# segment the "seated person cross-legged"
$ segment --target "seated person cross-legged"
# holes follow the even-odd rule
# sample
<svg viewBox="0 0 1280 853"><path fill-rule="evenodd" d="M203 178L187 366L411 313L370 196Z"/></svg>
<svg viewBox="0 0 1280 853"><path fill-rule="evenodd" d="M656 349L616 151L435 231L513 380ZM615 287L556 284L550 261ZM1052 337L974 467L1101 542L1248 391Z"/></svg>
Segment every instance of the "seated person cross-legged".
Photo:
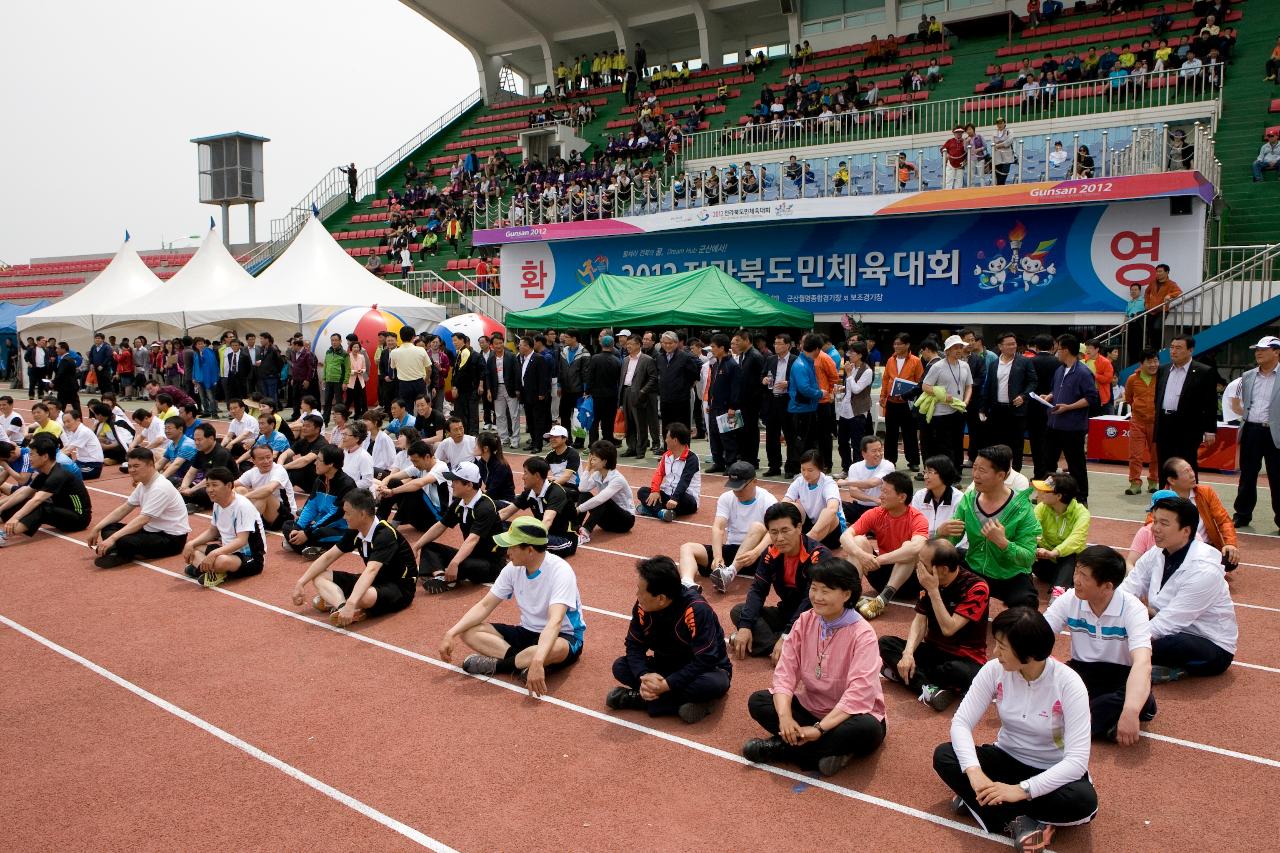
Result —
<svg viewBox="0 0 1280 853"><path fill-rule="evenodd" d="M96 551L95 565L101 568L115 568L137 558L161 558L182 553L191 529L185 503L174 484L157 469L154 454L146 448L133 448L126 457L130 479L135 486L128 499L91 529L88 544ZM135 510L139 511L132 519L128 518Z"/></svg>
<svg viewBox="0 0 1280 853"><path fill-rule="evenodd" d="M808 597L812 606L797 619L774 672L771 689L755 691L748 699L748 712L771 736L750 739L743 745L743 756L754 763L792 762L830 777L854 758L868 755L880 747L886 733L885 707L879 671L880 659L874 629L853 609L862 584L853 565L840 558L827 558L812 568Z"/></svg>
<svg viewBox="0 0 1280 853"><path fill-rule="evenodd" d="M689 428L683 424L676 422L668 425L665 436L666 450L659 458L657 467L650 484L637 490L638 512L670 522L676 517L694 514L697 510L701 485L701 476L698 457L690 450L691 434Z"/></svg>
<svg viewBox="0 0 1280 853"><path fill-rule="evenodd" d="M907 686L925 704L937 711L945 711L957 697L965 693L980 669L987 661L987 633L989 594L987 583L964 567L957 549L946 539L931 539L922 549L916 571L921 590L907 638L882 635L879 642L884 678Z"/></svg>
<svg viewBox="0 0 1280 853"><path fill-rule="evenodd" d="M230 576L238 578L260 574L264 567L266 531L259 513L249 500L236 492L234 486L236 477L229 468L218 466L206 472L206 491L212 503L212 525L188 542L183 553L186 575L208 588L218 587Z"/></svg>
<svg viewBox="0 0 1280 853"><path fill-rule="evenodd" d="M1096 545L1085 547L1076 562L1074 586L1051 603L1044 615L1053 631L1069 630L1071 638L1071 656L1068 664L1080 675L1090 696L1092 735L1132 746L1139 742L1140 722L1153 719L1157 709L1151 690L1151 632L1146 606L1131 593L1119 589L1127 573L1124 558L1111 547Z"/></svg>
<svg viewBox="0 0 1280 853"><path fill-rule="evenodd" d="M958 811L967 809L986 832L1007 832L1019 853L1044 850L1057 827L1083 824L1092 820L1098 809L1097 795L1088 772L1091 746L1089 696L1079 674L1051 656L1056 634L1041 614L1029 607L1011 607L997 616L990 627L995 639L994 657L979 672L951 721L950 741L936 747L933 761L935 772L956 795L951 804ZM993 704L1002 723L994 744L976 745L973 730Z"/></svg>
<svg viewBox="0 0 1280 853"><path fill-rule="evenodd" d="M527 511L540 520L547 529L547 551L563 558L571 556L577 551L578 540L573 531L577 507L570 499L563 486L551 479L551 467L543 457L529 456L523 463L523 481L525 488L513 501L500 509L500 516L503 521L508 521L521 511Z"/></svg>
<svg viewBox="0 0 1280 853"><path fill-rule="evenodd" d="M1075 479L1068 474L1056 473L1044 480L1037 480L1032 483L1036 500L1034 514L1041 527L1041 533L1037 540L1036 559L1032 568L1036 577L1049 585L1051 602L1072 586L1077 554L1086 547L1091 523L1090 510L1077 500L1078 488Z"/></svg>
<svg viewBox="0 0 1280 853"><path fill-rule="evenodd" d="M880 505L862 513L852 527L846 530L841 537L841 545L868 585L879 594L872 596L860 596L857 605L858 612L868 620L878 617L898 591L912 594L916 591L914 577L919 553L928 536L928 521L922 513L909 504L912 494L911 478L903 472L893 471L885 474L877 495Z"/></svg>
<svg viewBox="0 0 1280 853"><path fill-rule="evenodd" d="M394 512L397 526L411 526L424 532L442 518L449 501L448 482L443 475L449 469L445 463L436 459L434 447L426 440L416 439L406 446L404 465L396 465L380 480L375 480L373 492L379 500L379 516L387 519ZM401 433L414 432L413 428L406 428Z"/></svg>
<svg viewBox="0 0 1280 853"><path fill-rule="evenodd" d="M507 531L496 534L495 540L508 559L489 591L443 636L439 651L443 660L451 661L454 643L459 640L477 652L464 659L462 669L472 675L514 674L527 684L531 696L547 695L546 671L568 667L577 661L582 653L585 629L576 577L570 565L561 558L546 552L547 530L540 520L526 516L515 519ZM521 619L517 625L485 622L502 602L515 598Z"/></svg>
<svg viewBox="0 0 1280 853"><path fill-rule="evenodd" d="M629 483L617 469L617 448L610 440L602 439L591 445L586 464L587 474L580 484L577 507L580 524L577 536L580 546L588 544L596 527L608 532L626 533L634 529L636 508Z"/></svg>
<svg viewBox="0 0 1280 853"><path fill-rule="evenodd" d="M1151 617L1152 659L1152 683L1163 683L1189 676L1213 676L1225 673L1234 658L1238 637L1236 615L1219 552L1212 546L1195 538L1200 516L1195 504L1186 498L1171 496L1154 501L1151 530L1156 546L1141 556L1119 588L1143 600Z"/></svg>
<svg viewBox="0 0 1280 853"><path fill-rule="evenodd" d="M732 669L719 619L695 586L684 585L674 561L663 555L639 561L637 594L625 643L625 654L613 662L613 677L623 685L612 689L605 698L606 705L613 710L644 710L654 717L676 713L688 724L699 722L713 710L715 701L729 692Z"/></svg>
<svg viewBox="0 0 1280 853"><path fill-rule="evenodd" d="M0 518L3 522L0 532L0 546L11 545L19 532L31 538L45 524L64 532L78 532L89 527L92 509L89 495L84 482L58 463L58 440L49 434L39 434L32 438L27 449L29 464L34 474L30 481L17 487L0 505Z"/></svg>
<svg viewBox="0 0 1280 853"><path fill-rule="evenodd" d="M354 481L343 470L343 450L331 444L320 449L315 464L317 475L314 485L314 491L306 502L296 520L291 519L284 521L281 527L284 549L299 552L305 557L315 559L341 540L347 528L343 515L343 501L347 493L356 488Z"/></svg>
<svg viewBox="0 0 1280 853"><path fill-rule="evenodd" d="M280 531L285 523L297 517L296 500L293 486L284 467L275 460L270 445L256 444L250 451L251 466L241 474L237 482L237 492L248 498L260 513L268 530Z"/></svg>
<svg viewBox="0 0 1280 853"><path fill-rule="evenodd" d="M343 499L344 518L348 527L341 540L310 565L295 584L291 599L296 606L304 604L307 584L312 585L316 593L310 602L316 610L329 614L330 621L339 626L345 626L364 618L403 610L411 604L415 594L417 567L414 553L402 534L392 524L377 518L375 501L367 490L353 489ZM359 574L331 569L332 565L343 555L357 551L365 567Z"/></svg>
<svg viewBox="0 0 1280 853"><path fill-rule="evenodd" d="M438 594L454 588L460 579L484 584L493 581L507 561L505 551L497 542L496 536L504 527L495 502L481 490L481 474L475 462L464 461L442 474L453 485L453 500L440 521L435 523L414 542L413 549L420 562L420 573L424 590L430 594ZM455 548L437 541L446 531L455 527L459 528L463 538L461 545Z"/></svg>
<svg viewBox="0 0 1280 853"><path fill-rule="evenodd" d="M838 485L830 476L823 472L818 452L810 449L800 456L800 472L787 488L782 500L800 508L803 513L802 533L820 542L829 549L840 548L840 538L847 526Z"/></svg>
<svg viewBox="0 0 1280 853"><path fill-rule="evenodd" d="M778 501L772 494L756 485L756 469L751 463L740 460L729 466L725 491L717 499L715 519L711 531L711 545L690 541L681 546L679 557L679 573L684 586L696 586L696 574L710 577L717 591L724 593L739 573L752 574L759 557L769 545L764 522L765 512Z"/></svg>
<svg viewBox="0 0 1280 853"><path fill-rule="evenodd" d="M738 658L770 656L775 663L781 654L785 637L798 617L811 606L808 591L812 567L832 556L828 548L801 533L801 511L794 503L780 502L768 508L764 518L770 546L760 557L754 570L754 579L744 602L734 606L729 616L736 629L729 637L732 654ZM766 606L765 602L771 589L778 595L778 605Z"/></svg>

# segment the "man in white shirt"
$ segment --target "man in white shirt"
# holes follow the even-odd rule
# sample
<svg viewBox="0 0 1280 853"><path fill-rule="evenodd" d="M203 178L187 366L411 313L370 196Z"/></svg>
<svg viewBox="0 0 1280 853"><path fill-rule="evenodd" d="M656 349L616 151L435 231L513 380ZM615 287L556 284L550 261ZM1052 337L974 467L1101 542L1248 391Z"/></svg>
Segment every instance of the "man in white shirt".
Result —
<svg viewBox="0 0 1280 853"><path fill-rule="evenodd" d="M1251 522L1257 499L1257 478L1265 461L1271 491L1273 514L1280 516L1280 382L1276 382L1277 368L1280 363L1280 339L1267 335L1252 347L1257 367L1248 371L1236 381L1239 385L1238 409L1228 412L1226 394L1223 402L1224 420L1243 419L1240 434L1240 464L1239 487L1234 506L1233 522L1238 528Z"/></svg>
<svg viewBox="0 0 1280 853"><path fill-rule="evenodd" d="M0 437L16 445L21 445L25 437L26 425L21 415L13 410L13 398L7 395L0 396Z"/></svg>
<svg viewBox="0 0 1280 853"><path fill-rule="evenodd" d="M436 445L436 459L444 463L451 471L463 462L474 461L477 456L476 440L474 436L465 434L465 427L461 419L457 417L451 417L446 421L447 437Z"/></svg>
<svg viewBox="0 0 1280 853"><path fill-rule="evenodd" d="M103 448L95 432L84 424L77 409L69 409L63 416L62 444L68 456L75 461L85 480L97 479L101 476L104 460Z"/></svg>
<svg viewBox="0 0 1280 853"><path fill-rule="evenodd" d="M783 501L797 505L803 513L802 532L833 550L840 547L840 537L847 525L837 483L829 476L824 473L819 463L818 450L809 450L800 457L800 474L792 481L784 495Z"/></svg>
<svg viewBox="0 0 1280 853"><path fill-rule="evenodd" d="M1151 693L1151 635L1146 606L1131 593L1119 589L1127 570L1124 558L1111 547L1092 544L1077 556L1073 588L1056 598L1044 614L1055 634L1067 628L1071 637L1071 657L1067 664L1081 676L1090 696L1092 736L1113 740L1129 747L1139 742L1140 721L1149 721L1156 715L1156 705Z"/></svg>
<svg viewBox="0 0 1280 853"><path fill-rule="evenodd" d="M680 549L678 567L681 580L685 586L696 586L695 573L710 577L717 591L725 593L739 572L751 574L761 553L769 546L764 519L765 511L777 501L773 494L756 486L756 469L748 462L740 460L729 466L725 491L717 499L715 519L712 526L710 546L695 542L684 543Z"/></svg>
<svg viewBox="0 0 1280 853"><path fill-rule="evenodd" d="M268 530L279 531L285 522L297 516L296 501L292 484L285 469L272 456L271 448L263 443L252 447L250 458L252 466L241 475L237 482L236 491L250 500L262 516Z"/></svg>
<svg viewBox="0 0 1280 853"><path fill-rule="evenodd" d="M230 422L222 443L226 448L242 451L252 444L258 434L259 428L257 419L246 412L242 400L233 397L228 403L229 417Z"/></svg>
<svg viewBox="0 0 1280 853"><path fill-rule="evenodd" d="M1238 636L1235 611L1224 575L1221 553L1195 537L1200 515L1194 503L1182 497L1167 497L1155 502L1152 512L1152 534L1156 545L1139 559L1119 589L1143 599L1151 616L1152 658L1152 683L1175 681L1187 676L1210 676L1224 674L1234 658Z"/></svg>
<svg viewBox="0 0 1280 853"><path fill-rule="evenodd" d="M126 463L134 489L126 501L91 529L88 543L96 552L95 565L101 568L114 568L136 559L169 557L183 552L190 530L185 502L175 486L156 469L156 460L151 451L142 447L136 447L127 454ZM125 522L136 508L137 515Z"/></svg>
<svg viewBox="0 0 1280 853"><path fill-rule="evenodd" d="M546 669L561 669L576 663L582 652L585 627L576 577L567 561L546 552L548 537L544 523L530 515L514 518L508 531L494 536L494 543L506 549L508 561L489 590L443 637L439 650L442 660L451 661L454 644L459 640L478 652L465 658L461 667L470 674L488 676L498 673L513 673L526 683L532 697L547 694ZM518 625L491 623L485 621L502 602L515 597L521 615Z"/></svg>
<svg viewBox="0 0 1280 853"><path fill-rule="evenodd" d="M261 515L248 499L234 490L235 475L226 467L214 467L206 473L206 491L212 503L212 525L188 543L183 553L186 575L211 588L221 585L229 574L238 578L260 574L264 566L266 530Z"/></svg>
<svg viewBox="0 0 1280 853"><path fill-rule="evenodd" d="M854 464L849 470L847 479L838 481L837 485L848 489L854 500L843 504L846 521L851 524L867 511L880 505L880 498L884 475L896 470L894 464L884 459L884 444L878 436L872 434L863 436L860 442L860 449L862 460Z"/></svg>
<svg viewBox="0 0 1280 853"><path fill-rule="evenodd" d="M139 408L134 411L132 418L137 427L130 449L141 447L152 451L157 460L161 459L170 442L164 430L164 422L149 409ZM121 465L121 472L127 472L127 463Z"/></svg>

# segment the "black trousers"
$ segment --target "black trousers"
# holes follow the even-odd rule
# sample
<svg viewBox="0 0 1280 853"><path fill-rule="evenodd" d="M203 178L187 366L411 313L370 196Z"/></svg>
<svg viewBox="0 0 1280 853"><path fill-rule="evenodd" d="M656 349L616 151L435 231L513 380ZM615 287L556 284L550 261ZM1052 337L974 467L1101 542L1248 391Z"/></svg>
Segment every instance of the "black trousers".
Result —
<svg viewBox="0 0 1280 853"><path fill-rule="evenodd" d="M378 504L377 511L379 518L386 519L390 517L391 511L395 510L396 523L401 526L408 525L425 532L439 519L425 500L421 491L416 490L384 498ZM428 484L425 488L436 488L435 484Z"/></svg>
<svg viewBox="0 0 1280 853"><path fill-rule="evenodd" d="M389 411L391 402L395 395L397 383L396 380L379 377L378 384L378 404L384 413ZM406 403L409 407L413 405L413 401L407 399Z"/></svg>
<svg viewBox="0 0 1280 853"><path fill-rule="evenodd" d="M619 533L628 533L635 525L635 515L627 512L612 500L607 500L598 506L585 512L579 511L581 519L580 526L590 534L597 526L608 532ZM580 504L591 498L592 494L584 492L580 497Z"/></svg>
<svg viewBox="0 0 1280 853"><path fill-rule="evenodd" d="M821 758L835 755L866 756L877 750L883 742L887 731L886 723L870 714L857 714L851 716L816 740L797 747L788 747L784 760L808 768L815 767ZM752 718L771 735L779 735L781 725L770 690L757 690L748 698L748 710ZM791 707L791 716L802 727L810 726L821 720L807 709L793 695Z"/></svg>
<svg viewBox="0 0 1280 853"><path fill-rule="evenodd" d="M1012 470L1020 470L1023 463L1025 435L1027 431L1026 406L1020 411L1009 404L995 403L992 408L987 419L983 436L986 446L1001 444L1009 446L1013 452ZM974 442L971 435L971 449Z"/></svg>
<svg viewBox="0 0 1280 853"><path fill-rule="evenodd" d="M1033 563L1032 570L1035 576L1051 587L1060 587L1064 589L1074 588L1074 572L1077 561L1075 553L1055 560L1037 560Z"/></svg>
<svg viewBox="0 0 1280 853"><path fill-rule="evenodd" d="M459 392L454 403L454 413L463 420L466 435L478 435L478 400L474 389L469 389L465 393ZM542 424L543 428L537 435L537 441L540 446L543 433L550 427L550 423Z"/></svg>
<svg viewBox="0 0 1280 853"><path fill-rule="evenodd" d="M1201 426L1190 418L1177 415L1167 415L1158 410L1155 419L1157 471L1167 459L1176 457L1185 459L1198 474L1198 453L1203 437Z"/></svg>
<svg viewBox="0 0 1280 853"><path fill-rule="evenodd" d="M699 674L682 690L672 690L647 703L647 712L654 717L675 714L683 703L702 703L711 702L724 696L729 690L731 677L729 672L717 669ZM638 690L641 682L635 677L624 656L616 659L612 667L613 676L620 684ZM688 661L657 658L651 654L647 659L647 671L667 676L686 665Z"/></svg>
<svg viewBox="0 0 1280 853"><path fill-rule="evenodd" d="M1039 595L1034 584L1030 573L1020 573L1009 578L997 579L986 576L969 566L970 570L975 572L987 582L990 593L990 597L998 599L1008 607L1025 606L1038 610L1039 602Z"/></svg>
<svg viewBox="0 0 1280 853"><path fill-rule="evenodd" d="M1043 823L1058 825L1073 825L1088 822L1096 813L1098 806L1096 792L1087 773L1079 779L1042 796L1020 802L986 806L979 805L971 783L963 771L951 743L946 741L935 749L933 763L936 774L961 798L982 827L988 832L999 833L1019 816L1025 815ZM1014 785L1039 774L1045 769L1024 764L994 745L989 744L976 747L977 757L983 773L992 781Z"/></svg>
<svg viewBox="0 0 1280 853"><path fill-rule="evenodd" d="M459 564L458 580L467 580L477 583L490 583L496 578L505 562L505 550L502 562L481 556L470 556ZM422 549L419 573L419 577L429 577L437 571L444 571L457 554L459 549L437 542L429 542Z"/></svg>
<svg viewBox="0 0 1280 853"><path fill-rule="evenodd" d="M863 437L870 433L870 414L866 415L856 415L851 418L837 418L837 443L842 470L848 471L854 463L855 450L860 458L860 443Z"/></svg>
<svg viewBox="0 0 1280 853"><path fill-rule="evenodd" d="M324 387L324 397L322 414L325 424L329 423L334 403L343 401L345 394L345 389L341 382L325 382Z"/></svg>
<svg viewBox="0 0 1280 853"><path fill-rule="evenodd" d="M1269 481L1274 518L1280 519L1280 451L1272 439L1268 425L1245 422L1240 428L1240 470L1238 492L1234 505L1234 512L1241 525L1251 522L1257 501L1257 478L1265 461Z"/></svg>
<svg viewBox="0 0 1280 853"><path fill-rule="evenodd" d="M562 387L558 415L559 424L565 427L570 433L572 444L572 431L573 419L580 393L567 393ZM496 423L494 416L489 414L488 419L490 423ZM488 403L489 411L493 410L492 403Z"/></svg>
<svg viewBox="0 0 1280 853"><path fill-rule="evenodd" d="M594 418L590 432L590 439L592 443L602 438L617 444L613 431L618 405L618 400L616 395L609 396L592 394L594 413Z"/></svg>
<svg viewBox="0 0 1280 853"><path fill-rule="evenodd" d="M966 410L965 421L969 439L966 455L971 464L976 458L977 450L992 443L987 436L989 424L982 421L980 417L980 413L977 405L972 405Z"/></svg>
<svg viewBox="0 0 1280 853"><path fill-rule="evenodd" d="M786 626L785 618L779 608L774 606L767 606L762 608L750 629L752 633L752 641L749 654L756 657L769 656ZM732 608L730 622L736 626L745 604L739 603Z"/></svg>
<svg viewBox="0 0 1280 853"><path fill-rule="evenodd" d="M1091 720L1091 730L1094 738L1105 738L1118 723L1124 705L1127 682L1131 667L1119 664L1098 661L1088 662L1071 659L1066 663L1079 674L1084 682L1090 698ZM1140 720L1148 721L1154 718L1157 710L1154 696L1149 694L1147 700L1139 714Z"/></svg>
<svg viewBox="0 0 1280 853"><path fill-rule="evenodd" d="M64 532L78 532L89 528L92 515L87 511L83 514L78 514L66 509L51 506L48 502L44 502L22 518L18 523L24 528L23 532L28 536L34 536L41 526L47 525ZM0 513L0 518L7 523L26 503L12 506Z"/></svg>
<svg viewBox="0 0 1280 853"><path fill-rule="evenodd" d="M963 413L956 412L951 414L935 415L929 423L930 433L930 452L949 456L957 470L961 470L964 459L964 449L963 444L965 425L965 417Z"/></svg>
<svg viewBox="0 0 1280 853"><path fill-rule="evenodd" d="M646 502L653 493L652 489L648 486L642 486L637 490L638 512L655 517L660 510L665 509L666 502L672 499L672 496L664 492L659 492L660 497L659 504L655 507L649 507ZM696 514L698 507L696 496L687 491L677 502L677 506L674 512L676 516L682 516Z"/></svg>
<svg viewBox="0 0 1280 853"><path fill-rule="evenodd" d="M734 430L727 432L721 432L716 421L717 417L725 412L718 412L712 411L710 417L710 422L708 428L708 433L713 465L726 468L739 460L738 441L741 430Z"/></svg>
<svg viewBox="0 0 1280 853"><path fill-rule="evenodd" d="M1233 661L1234 655L1205 638L1184 632L1154 639L1152 643L1152 664L1185 669L1190 675L1203 677L1219 675L1225 672Z"/></svg>
<svg viewBox="0 0 1280 853"><path fill-rule="evenodd" d="M898 447L900 434L906 459L910 467L917 467L921 460L920 451L917 439L914 411L908 403L897 403L889 401L885 407L886 434L884 448L885 458L896 465L898 458Z"/></svg>
<svg viewBox="0 0 1280 853"><path fill-rule="evenodd" d="M821 466L824 471L830 471L832 466L832 446L836 428L836 420L833 403L820 403L817 408L811 428L813 432L813 439L807 443L817 450Z"/></svg>
<svg viewBox="0 0 1280 853"><path fill-rule="evenodd" d="M142 558L160 558L181 554L188 538L187 534L175 535L142 530L122 537L118 540L114 549L115 553L127 560ZM109 538L125 526L118 523L105 526L102 531L102 538Z"/></svg>
<svg viewBox="0 0 1280 853"><path fill-rule="evenodd" d="M1047 473L1051 473L1056 469L1060 457L1065 457L1068 471L1079 487L1078 499L1083 503L1087 502L1089 490L1085 447L1087 432L1062 430L1054 428L1047 428L1045 438L1045 465Z"/></svg>
<svg viewBox="0 0 1280 853"><path fill-rule="evenodd" d="M691 432L696 432L696 428L691 419L690 394L687 389L682 398L660 399L660 419L661 429L664 437L671 423L680 423L690 428Z"/></svg>
<svg viewBox="0 0 1280 853"><path fill-rule="evenodd" d="M759 470L760 464L760 405L758 403L751 405L742 405L740 412L744 422L743 426L738 432L738 453L739 459L750 463Z"/></svg>
<svg viewBox="0 0 1280 853"><path fill-rule="evenodd" d="M1046 440L1048 410L1036 403L1027 414L1026 424L1031 450L1033 469L1033 479L1044 479L1049 472L1048 464L1046 460L1047 455Z"/></svg>
<svg viewBox="0 0 1280 853"><path fill-rule="evenodd" d="M920 693L926 685L966 692L982 666L971 659L949 655L922 641L913 654L916 665L912 678L907 685L912 692ZM905 650L906 642L904 638L886 635L878 638L882 665L896 670Z"/></svg>
<svg viewBox="0 0 1280 853"><path fill-rule="evenodd" d="M794 418L788 410L789 395L770 395L767 399L763 415L765 423L765 450L769 469L784 470L788 477L798 473L801 450L795 428ZM783 440L786 444L786 460L784 469L782 450Z"/></svg>

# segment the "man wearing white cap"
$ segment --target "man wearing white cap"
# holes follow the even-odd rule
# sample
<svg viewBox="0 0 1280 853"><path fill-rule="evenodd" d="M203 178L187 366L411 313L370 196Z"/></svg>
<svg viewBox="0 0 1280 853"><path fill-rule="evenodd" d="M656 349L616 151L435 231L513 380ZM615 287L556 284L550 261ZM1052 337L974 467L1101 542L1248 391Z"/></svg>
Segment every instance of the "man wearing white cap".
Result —
<svg viewBox="0 0 1280 853"><path fill-rule="evenodd" d="M1271 492L1273 512L1280 519L1280 415L1280 383L1276 382L1277 366L1280 362L1280 339L1267 335L1252 346L1257 367L1244 373L1241 382L1240 400L1244 418L1240 433L1240 472L1238 493L1235 501L1233 523L1238 527L1250 524L1257 499L1257 477L1265 461Z"/></svg>
<svg viewBox="0 0 1280 853"><path fill-rule="evenodd" d="M454 588L460 578L480 583L493 581L506 560L505 549L496 544L495 537L503 529L498 509L493 499L481 491L481 475L475 462L465 461L441 475L452 483L453 499L442 519L431 526L413 545L414 555L419 561L424 590L433 595ZM464 540L458 548L436 542L447 530L459 526Z"/></svg>
<svg viewBox="0 0 1280 853"><path fill-rule="evenodd" d="M944 358L933 364L924 377L922 389L925 395L932 395L936 400L928 427L931 434L930 445L934 451L949 456L959 471L962 464L965 418L964 414L973 391L973 376L969 365L964 357L966 346L960 335L950 335L944 343Z"/></svg>

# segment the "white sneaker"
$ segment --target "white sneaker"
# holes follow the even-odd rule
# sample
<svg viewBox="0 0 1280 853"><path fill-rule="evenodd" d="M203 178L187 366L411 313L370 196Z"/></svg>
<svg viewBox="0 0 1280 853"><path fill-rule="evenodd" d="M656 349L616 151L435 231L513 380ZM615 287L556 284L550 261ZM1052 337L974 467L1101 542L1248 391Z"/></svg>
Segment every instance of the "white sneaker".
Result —
<svg viewBox="0 0 1280 853"><path fill-rule="evenodd" d="M712 584L719 593L724 594L732 583L736 577L736 569L732 566L723 566L712 570L710 574Z"/></svg>
<svg viewBox="0 0 1280 853"><path fill-rule="evenodd" d="M9 542L7 534L2 530L0 530L0 548L6 547Z"/></svg>
<svg viewBox="0 0 1280 853"><path fill-rule="evenodd" d="M577 536L579 546L581 546L589 544L591 540L589 533L584 529L578 531Z"/></svg>

